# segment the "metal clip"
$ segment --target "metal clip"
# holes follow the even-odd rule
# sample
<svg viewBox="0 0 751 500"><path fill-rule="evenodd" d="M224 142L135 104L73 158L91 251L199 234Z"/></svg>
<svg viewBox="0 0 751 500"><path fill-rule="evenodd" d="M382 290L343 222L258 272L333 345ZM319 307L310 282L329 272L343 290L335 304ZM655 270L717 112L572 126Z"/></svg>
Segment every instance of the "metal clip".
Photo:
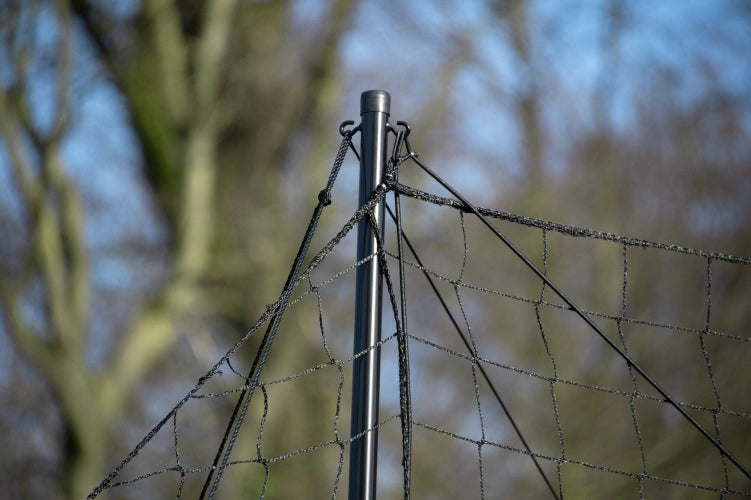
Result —
<svg viewBox="0 0 751 500"><path fill-rule="evenodd" d="M397 126L401 126L404 130L404 134L405 138L409 136L411 132L411 128L407 121L397 121Z"/></svg>
<svg viewBox="0 0 751 500"><path fill-rule="evenodd" d="M361 126L359 125L349 130L346 130L345 127L352 125L355 123L353 120L346 120L340 124L339 132L343 137L347 136L351 137L357 132L361 130Z"/></svg>

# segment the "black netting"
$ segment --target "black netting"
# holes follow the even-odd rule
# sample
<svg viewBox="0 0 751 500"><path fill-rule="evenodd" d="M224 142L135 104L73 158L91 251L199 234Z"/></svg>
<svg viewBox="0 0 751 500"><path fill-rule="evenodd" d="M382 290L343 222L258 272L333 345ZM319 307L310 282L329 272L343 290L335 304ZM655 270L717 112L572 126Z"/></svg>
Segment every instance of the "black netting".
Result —
<svg viewBox="0 0 751 500"><path fill-rule="evenodd" d="M313 234L310 229L284 291L252 327L109 475L89 497L108 491L122 499L165 492L177 498L281 497L302 470L315 471L316 483L300 486L308 499L346 495L351 437L349 423L352 363L365 353L352 354L351 327L355 268L364 263L332 255L358 222L383 200L393 218L378 252L367 259L380 259L385 280L383 341L375 347L382 355L379 463L379 494L388 497L443 498L553 497L558 498L684 498L751 496L751 406L744 369L751 364L747 295L751 288L750 259L594 231L472 206L449 186L444 197L398 183L396 173L425 166L412 151L392 159L393 174L304 267L303 259ZM314 222L329 202L335 172L319 199ZM346 137L335 164L336 173L350 144Z"/></svg>

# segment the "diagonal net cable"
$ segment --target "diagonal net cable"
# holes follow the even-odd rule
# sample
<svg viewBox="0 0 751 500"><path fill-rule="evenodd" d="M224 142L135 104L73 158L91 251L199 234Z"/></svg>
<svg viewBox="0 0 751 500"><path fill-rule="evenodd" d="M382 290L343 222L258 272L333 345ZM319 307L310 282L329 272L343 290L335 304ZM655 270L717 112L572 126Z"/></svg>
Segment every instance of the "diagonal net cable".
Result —
<svg viewBox="0 0 751 500"><path fill-rule="evenodd" d="M328 184L319 196L319 200L287 283L281 296L271 304L256 322L198 381L188 392L138 443L104 479L86 496L89 500L97 497L105 490L119 485L128 484L134 481L115 481L126 466L136 458L169 421L173 421L173 432L176 432L176 418L178 411L194 398L204 397L199 392L209 380L221 372L221 367L229 362L231 356L235 354L262 325L268 322L272 325L279 323L283 310L289 303L291 292L320 264L357 224L364 217L385 197L387 191L382 187L377 188L368 199L349 219L340 230L311 260L305 272L300 273L300 268L322 209L330 202L330 191L347 150L351 143L351 135L347 134L343 140L336 158ZM238 400L243 402L248 399L253 389L258 386L258 374L263 366L259 365L255 371L255 377L240 388L241 396ZM209 473L206 484L211 481L212 471L221 471L231 464L223 458L224 467L218 466L216 458L213 465L205 470ZM136 480L142 479L173 470L183 473L178 462L178 467L170 467L140 476ZM265 359L263 352L268 356L269 342L273 338L262 341L256 360ZM234 412L227 429L234 430L237 417ZM221 454L222 450L228 442L226 432L216 457ZM272 329L267 329L267 336L271 336ZM218 484L218 480L214 478L212 484ZM248 378L254 375L252 370ZM180 456L176 447L175 453ZM207 491L205 486L202 495ZM229 456L226 452L223 457Z"/></svg>
<svg viewBox="0 0 751 500"><path fill-rule="evenodd" d="M733 445L734 434L726 428L728 419L751 423L751 413L728 403L713 342L729 342L742 346L751 346L751 338L721 330L718 304L723 296L720 263L749 266L751 259L634 239L476 207L456 193L445 199L399 183L397 167L409 161L421 164L403 134L396 141L389 178L303 268L301 262L310 242L307 232L281 295L255 323L89 495L92 499L107 489L148 484L146 480L175 475L171 496L192 499L202 485L201 496L220 497L224 488L218 488L223 472L251 465L258 468L257 498L274 497L285 464L329 449L330 498L336 498L341 488L346 449L357 437L341 432L344 378L353 361L371 350L396 345L399 405L378 421L377 429L400 422L401 488L404 498L423 497L426 479L437 484L454 481L469 486L468 480L462 476L463 456L456 456L447 477L425 475L423 464L431 462L439 440L430 439L431 449L413 445L425 431L468 447L476 458L466 457L476 473L475 487L479 497L497 498L494 456L503 451L534 463L538 476L555 499L575 495L566 466L628 479L640 498L651 497L652 483L726 495L751 496L751 487L738 487L737 471L743 472L723 446ZM704 318L699 328L672 325L636 316L627 298L629 252L634 246L704 258ZM557 291L549 278L548 236L554 232L565 236L602 240L618 245L621 258L620 306L617 314L585 310L549 299ZM476 217L484 226L492 218L542 231L542 268L538 270L541 286L528 296L486 287L466 274L470 239L465 223ZM380 260L395 330L366 351L338 360L327 323L334 314L323 309L335 287L368 259ZM712 396L705 402L672 399L657 389L657 395L639 389L645 369L636 364L624 330L629 325L691 335ZM655 407L671 404L680 415L698 411L714 424L709 441L723 466L712 482L674 476L655 467L649 436L650 422L637 410L644 402ZM617 326L618 343L608 347L625 361L627 385L611 387L606 381L590 383L566 372L566 361L556 354L553 333L555 325L542 313L546 311L573 311L586 319L599 318ZM573 389L623 400L635 452L635 465L614 465L576 454L577 437L567 426L564 392ZM273 412L274 390L323 372L332 373L329 396L334 405L329 436L309 436L314 441L283 448L268 445L277 413ZM507 300L533 312L542 345L541 359L551 368L548 373L484 353L477 337L482 334L472 293L490 299ZM410 373L422 361L421 352L449 355L472 372L464 390L473 407L463 410L479 429L476 436L466 429L437 424L412 406L431 396L410 385ZM450 208L458 212L457 230L461 232L462 252L456 259L457 272L442 272L427 266L404 232L401 198ZM289 320L281 327L283 314L308 297L313 303L323 360L269 381L259 376L278 330L288 334ZM388 192L394 192L394 211L387 205L396 225L395 250L380 238L376 253L319 281L312 274L324 261L363 217L370 221L373 207L384 200ZM523 435L529 416L502 399L496 373L505 373L540 383L546 388L555 423L550 436L558 439L558 450L540 448L538 435ZM190 415L185 412L186 403L218 401L237 397L226 425L215 437L221 444L211 456L194 464L186 427ZM424 319L412 312L407 322L408 301L421 300L406 273L416 269L439 299L451 335L451 324L461 345L454 349L422 335ZM132 474L131 463L163 428L170 433L169 464ZM512 446L504 436L492 437L494 408L480 399L480 384L488 387L522 446ZM234 368L239 347L265 327L250 370L242 374ZM310 224L317 219L316 214L329 202L332 182L351 141L344 138L327 186L321 193ZM395 449L382 454L386 493L396 494L396 475L387 462L390 455L397 456L398 444L384 440L381 446ZM255 448L231 451L241 427L251 429L255 436ZM216 390L208 383L226 367L236 385ZM257 419L244 418L255 390ZM559 476L555 487L542 467L547 464ZM453 291L451 300L437 291L444 285ZM447 304L452 300L459 310L459 321ZM397 157L401 143L407 146L407 156ZM326 495L323 491L310 491L315 499ZM410 359L410 342L419 355ZM131 476L121 474L127 466Z"/></svg>
<svg viewBox="0 0 751 500"><path fill-rule="evenodd" d="M270 350L289 302L293 288L291 286L297 279L324 208L331 204L331 192L340 169L351 143L351 134L344 134L325 189L320 192L319 199L297 254L291 271L284 286L281 304L277 313L272 317L257 354L246 380L246 384L250 387L242 391L229 422L216 456L214 463L206 479L200 498L204 498L208 485L212 484L207 498L213 499L235 443L252 398L262 370L268 358ZM224 450L220 466L216 466L222 450ZM216 476L211 480L216 469Z"/></svg>
<svg viewBox="0 0 751 500"><path fill-rule="evenodd" d="M401 229L401 218L396 214L391 210L390 205L385 206L391 218L395 221L400 245L403 240L419 267L423 269L423 273L432 291L436 296L443 310L454 329L469 352L472 353L472 346L451 311L446 301L438 289L433 278L424 266L415 248ZM494 397L506 416L529 456L533 461L536 468L554 498L558 499L558 494L542 468L537 458L532 452L528 443L517 423L484 367L482 363L478 363L478 368L483 378L488 385ZM403 253L400 246L398 257L400 267L404 267ZM398 207L398 192L395 193ZM402 303L402 309L405 310L406 305Z"/></svg>
<svg viewBox="0 0 751 500"><path fill-rule="evenodd" d="M474 214L482 224L486 227L500 240L534 273L573 311L614 351L672 406L677 410L679 414L704 436L722 455L733 463L747 478L751 480L751 471L714 436L708 431L695 419L638 364L605 333L586 313L540 270L532 263L530 259L491 223L485 215L454 188L434 172L430 167L420 160L414 151L409 150L404 159L409 159L415 163L424 171L455 197L465 210ZM391 187L407 195L407 190L399 190L399 187L391 183ZM709 259L717 257L710 255Z"/></svg>

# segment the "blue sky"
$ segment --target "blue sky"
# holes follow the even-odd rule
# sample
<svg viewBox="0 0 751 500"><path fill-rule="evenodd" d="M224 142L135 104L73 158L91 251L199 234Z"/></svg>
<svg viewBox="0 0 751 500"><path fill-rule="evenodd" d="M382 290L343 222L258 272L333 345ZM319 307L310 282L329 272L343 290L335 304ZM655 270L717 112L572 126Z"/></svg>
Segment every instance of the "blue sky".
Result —
<svg viewBox="0 0 751 500"><path fill-rule="evenodd" d="M413 2L365 1L359 8L352 27L341 43L343 104L341 119L358 119L360 92L377 87L392 92L392 120L411 120L433 96L442 65L454 55L457 38L466 37L469 62L463 59L448 97L453 126L443 143L454 143L463 151L476 151L503 166L503 178L520 174L519 131L513 115L513 98L526 90L529 81L509 47L508 28L493 17L485 1L450 0L436 3L423 0ZM674 68L678 76L672 94L665 97L686 103L720 87L748 96L751 79L751 58L739 58L737 52L722 50L727 46L751 47L748 21L736 17L730 7L734 2L638 0L624 3L626 28L616 47L619 63L611 112L615 125L627 130L634 117L630 115L633 96L650 90L655 62ZM123 103L113 86L103 76L102 69L91 64L90 49L79 38L76 42L76 91L73 103L76 119L62 149L67 165L84 192L88 210L87 242L91 248L115 248L133 240L156 245L165 236L160 221L154 216L153 201L141 187L139 157ZM532 50L561 85L546 114L551 134L560 134L559 149L564 154L567 140L594 125L591 96L603 73L600 45L607 34L603 13L606 1L543 2L532 2L530 24L535 40ZM94 279L99 287L116 293L136 286L139 276L117 253L103 252L94 261ZM450 158L448 165L441 167L449 180L481 200L490 186L497 185L499 173L465 163L462 158ZM28 89L34 97L34 117L39 123L49 123L53 110L52 71L39 65ZM18 213L19 202L10 182L8 159L0 143L0 190L3 210ZM326 20L319 1L299 0L297 22ZM55 31L49 17L44 14L35 34L43 45L53 47ZM117 2L122 15L128 15L138 2ZM333 136L339 123L330 124ZM712 83L703 71L712 72ZM9 76L4 66L4 85Z"/></svg>

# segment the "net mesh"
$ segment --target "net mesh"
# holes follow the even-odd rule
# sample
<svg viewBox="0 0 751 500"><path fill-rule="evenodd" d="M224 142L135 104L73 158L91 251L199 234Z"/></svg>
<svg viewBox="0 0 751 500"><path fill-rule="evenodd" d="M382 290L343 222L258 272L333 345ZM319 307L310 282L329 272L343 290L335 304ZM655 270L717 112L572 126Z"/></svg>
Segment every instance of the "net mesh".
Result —
<svg viewBox="0 0 751 500"><path fill-rule="evenodd" d="M582 498L751 497L751 480L743 464L751 464L751 407L744 370L751 362L751 339L746 295L751 289L751 259L598 232L488 209L477 210L514 243L544 277L531 273L461 200L416 189L391 179L372 195L290 280L279 298L156 425L91 494L127 498L162 496L181 498L284 498L291 494L311 498L346 496L350 443L350 409L352 364L363 352L352 354L351 330L356 268L371 259L380 259L387 283L382 341L376 346L382 358L378 477L379 497L488 498L521 494L530 498ZM377 253L354 263L352 228L384 200L397 223L387 231ZM583 314L598 326L616 348L603 341L551 287L553 282L575 300ZM410 150L390 163L400 171L421 166ZM346 137L334 166L337 171L350 142ZM317 210L329 203L334 174ZM658 390L642 373L659 382Z"/></svg>

